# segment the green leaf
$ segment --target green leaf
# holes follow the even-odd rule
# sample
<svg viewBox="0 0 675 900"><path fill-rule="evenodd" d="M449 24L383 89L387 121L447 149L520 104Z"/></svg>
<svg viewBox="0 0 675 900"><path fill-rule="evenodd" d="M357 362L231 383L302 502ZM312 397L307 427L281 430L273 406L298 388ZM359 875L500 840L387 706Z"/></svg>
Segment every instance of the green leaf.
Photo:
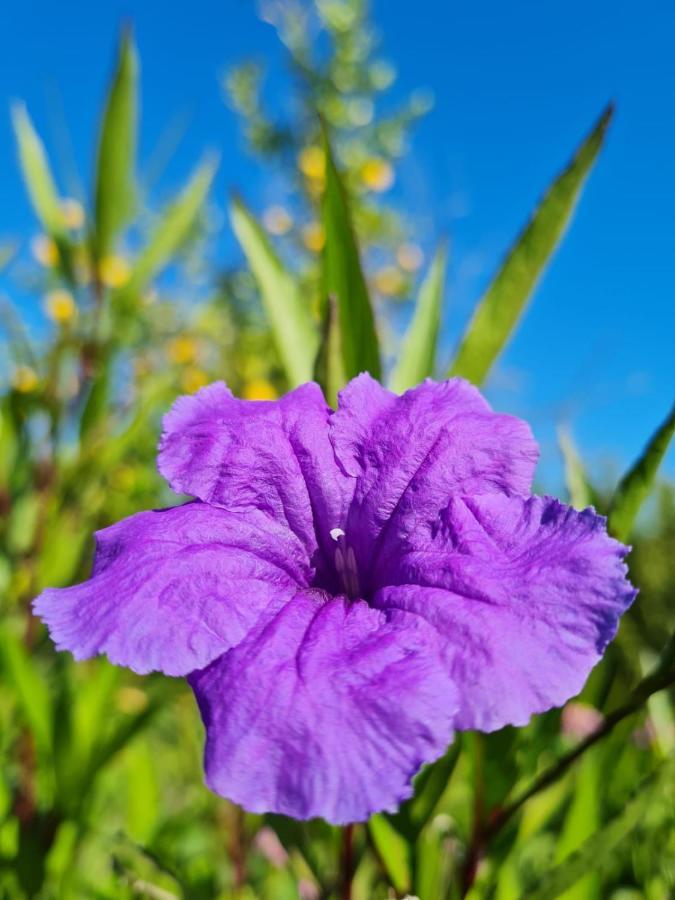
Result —
<svg viewBox="0 0 675 900"><path fill-rule="evenodd" d="M411 843L417 840L421 832L431 819L447 787L458 760L462 744L460 736L456 736L454 742L440 759L423 767L414 780L414 795L403 804L397 812L386 816L389 823L404 837Z"/></svg>
<svg viewBox="0 0 675 900"><path fill-rule="evenodd" d="M593 835L575 852L548 873L528 895L529 900L551 900L562 895L588 873L602 871L603 867L615 857L617 847L641 822L657 796L668 795L671 805L675 797L674 761L670 758L647 777L621 812Z"/></svg>
<svg viewBox="0 0 675 900"><path fill-rule="evenodd" d="M569 432L566 428L560 427L558 433L558 440L564 463L565 481L570 501L573 507L580 510L584 509L593 503L593 492L589 482L580 456Z"/></svg>
<svg viewBox="0 0 675 900"><path fill-rule="evenodd" d="M37 667L35 658L30 655L20 638L5 625L0 633L0 667L3 672L2 680L12 688L16 700L34 736L39 749L47 754L51 746L51 701L46 681Z"/></svg>
<svg viewBox="0 0 675 900"><path fill-rule="evenodd" d="M155 696L149 700L148 704L143 710L130 716L114 729L112 734L99 743L93 750L88 764L81 773L81 786L83 794L86 793L111 760L138 735L145 730L166 704L166 696Z"/></svg>
<svg viewBox="0 0 675 900"><path fill-rule="evenodd" d="M95 370L89 388L86 401L82 410L79 427L80 441L84 441L105 419L108 411L111 383L111 354L104 350L95 364Z"/></svg>
<svg viewBox="0 0 675 900"><path fill-rule="evenodd" d="M600 788L602 775L597 748L595 753L590 751L581 761L575 776L572 802L567 812L556 847L556 861L560 862L566 859L601 827L601 818ZM568 890L564 892L564 900L596 900L600 895L600 882L597 872L589 871Z"/></svg>
<svg viewBox="0 0 675 900"><path fill-rule="evenodd" d="M393 372L390 386L392 390L401 393L434 373L437 342L440 325L443 296L447 263L447 246L441 245L438 249L426 277L421 286L414 315L404 341L401 353Z"/></svg>
<svg viewBox="0 0 675 900"><path fill-rule="evenodd" d="M323 200L323 220L325 232L325 244L323 254L323 292L325 315L329 320L324 341L334 341L339 348L339 353L330 355L331 365L325 387L329 401L334 402L338 390L346 381L364 371L379 379L381 375L380 353L373 312L361 264L346 191L338 171L326 136L324 141L326 160L326 182ZM337 315L331 316L329 297L335 300Z"/></svg>
<svg viewBox="0 0 675 900"><path fill-rule="evenodd" d="M412 863L411 858L411 846L384 816L378 814L371 817L368 823L369 831L379 857L384 865L393 886L399 894L405 894L409 889L411 882Z"/></svg>
<svg viewBox="0 0 675 900"><path fill-rule="evenodd" d="M528 224L511 249L477 308L459 347L456 357L450 368L450 374L462 376L477 384L481 384L505 346L525 308L528 301L561 239L570 220L584 183L597 157L613 114L613 107L610 103L568 166L549 188Z"/></svg>
<svg viewBox="0 0 675 900"><path fill-rule="evenodd" d="M32 123L24 104L18 103L12 107L12 123L18 147L19 157L22 172L35 213L47 232L55 238L64 237L64 226L60 200L43 144Z"/></svg>
<svg viewBox="0 0 675 900"><path fill-rule="evenodd" d="M131 35L127 32L122 35L116 70L113 77L101 123L95 174L95 231L94 240L96 255L100 259L111 251L116 235L128 220L133 210L134 196L134 165L136 149L138 64L136 52Z"/></svg>
<svg viewBox="0 0 675 900"><path fill-rule="evenodd" d="M258 286L265 311L290 385L295 387L311 379L318 345L318 332L311 315L307 298L303 298L298 280L290 274L277 255L260 225L241 199L235 197L230 207L230 217L234 231L245 254Z"/></svg>
<svg viewBox="0 0 675 900"><path fill-rule="evenodd" d="M675 429L675 405L667 418L652 437L642 454L620 482L613 496L608 517L608 528L611 534L619 540L624 541L628 539L641 506L651 491L659 466L667 450Z"/></svg>
<svg viewBox="0 0 675 900"><path fill-rule="evenodd" d="M208 194L218 163L212 158L201 164L179 196L171 203L161 216L158 224L148 243L137 259L129 282L124 289L124 293L134 294L144 289L151 280L156 275L170 262L173 255L183 244L191 232Z"/></svg>

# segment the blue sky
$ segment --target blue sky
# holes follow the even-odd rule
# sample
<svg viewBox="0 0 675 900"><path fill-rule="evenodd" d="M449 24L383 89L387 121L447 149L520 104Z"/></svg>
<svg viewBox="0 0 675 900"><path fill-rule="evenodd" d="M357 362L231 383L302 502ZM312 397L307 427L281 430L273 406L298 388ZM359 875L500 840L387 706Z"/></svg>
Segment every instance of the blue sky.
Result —
<svg viewBox="0 0 675 900"><path fill-rule="evenodd" d="M490 385L494 405L528 417L544 449L543 481L556 480L555 423L566 420L594 469L618 473L637 453L672 401L675 382L675 53L675 6L655 0L640 3L576 0L519 3L374 0L375 17L383 38L383 52L400 70L394 98L420 86L431 89L437 102L416 133L411 155L402 168L395 194L417 225L428 247L439 233L451 236L453 262L447 298L446 345L450 349L498 262L546 186L611 97L619 109L606 148L586 190L571 229ZM66 117L78 168L88 175L97 115L111 66L119 23L132 19L142 57L141 171L171 122L189 124L158 191L170 192L187 174L205 148L219 149L222 159L215 199L222 204L228 187L240 187L254 205L274 199L258 167L245 157L235 118L222 102L218 78L228 65L252 56L271 66L270 100L284 102L283 56L273 30L257 19L252 0L196 0L161 3L157 0L33 2L10 5L0 37L0 99L5 110L13 97L25 99L62 172L67 172L68 152L58 123ZM0 237L33 234L33 219L18 178L7 112L0 114ZM224 260L237 251L226 233L218 249ZM672 452L665 470L675 475Z"/></svg>

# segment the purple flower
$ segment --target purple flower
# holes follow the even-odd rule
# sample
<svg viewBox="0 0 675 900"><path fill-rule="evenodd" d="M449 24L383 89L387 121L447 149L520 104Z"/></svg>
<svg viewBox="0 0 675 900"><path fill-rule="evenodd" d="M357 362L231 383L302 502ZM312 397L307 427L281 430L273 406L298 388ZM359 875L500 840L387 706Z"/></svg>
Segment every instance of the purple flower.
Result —
<svg viewBox="0 0 675 900"><path fill-rule="evenodd" d="M605 520L589 509L579 513L553 499L529 496L538 450L526 423L493 412L477 390L461 379L424 383L399 398L363 374L341 391L338 411L330 411L317 384L306 384L276 402L240 402L219 382L178 401L165 419L158 466L174 490L197 498L177 508L139 513L98 533L92 578L79 586L45 591L34 603L59 649L69 649L79 660L101 653L141 674L156 670L190 679L206 728L205 774L210 788L254 812L274 811L300 818L320 816L336 824L365 819L376 810L392 810L411 793L411 779L421 765L442 755L456 728L490 730L527 723L531 715L562 704L576 693L616 632L618 620L635 596L622 561L627 549L606 535Z"/></svg>

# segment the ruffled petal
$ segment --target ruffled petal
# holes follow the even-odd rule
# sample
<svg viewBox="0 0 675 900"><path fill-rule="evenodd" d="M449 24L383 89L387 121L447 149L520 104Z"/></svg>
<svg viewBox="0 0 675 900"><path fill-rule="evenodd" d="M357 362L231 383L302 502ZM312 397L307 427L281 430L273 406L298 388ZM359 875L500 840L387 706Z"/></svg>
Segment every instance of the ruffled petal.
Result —
<svg viewBox="0 0 675 900"><path fill-rule="evenodd" d="M604 519L589 509L579 513L551 498L510 498L503 495L486 495L469 498L454 498L435 527L419 532L402 550L396 568L391 570L391 585L380 590L373 599L375 607L415 612L436 628L446 644L445 657L461 701L456 726L461 729L495 730L508 724L524 726L532 714L560 705L580 691L588 675L615 634L620 617L637 594L627 579L623 559L629 549L607 536Z"/></svg>
<svg viewBox="0 0 675 900"><path fill-rule="evenodd" d="M452 495L494 493L528 495L539 451L527 424L514 417L494 414L478 390L459 377L439 383L429 380L399 397L384 389L367 374L351 381L339 396L339 409L331 419L331 437L340 465L358 481L345 530L361 566L375 575L387 566L388 556L397 554L400 541L436 519Z"/></svg>
<svg viewBox="0 0 675 900"><path fill-rule="evenodd" d="M207 783L211 789L254 812L276 812L302 819L322 817L336 824L365 820L377 810L393 810L411 793L410 780L421 765L441 755L451 738L451 723L456 704L452 686L436 649L436 634L421 618L397 612L387 614L371 609L365 602L331 598L319 591L300 594L277 614L261 622L241 644L203 670L190 676L206 728L205 764Z"/></svg>
<svg viewBox="0 0 675 900"><path fill-rule="evenodd" d="M46 589L34 602L34 611L46 624L58 650L70 650L78 660L104 653L114 663L126 666L140 674L158 670L177 677L203 667L242 640L264 611L276 610L293 597L298 588L308 584L313 574L306 551L297 538L260 513L234 514L195 501L176 508L138 513L96 534L96 557L90 580L64 589Z"/></svg>
<svg viewBox="0 0 675 900"><path fill-rule="evenodd" d="M192 395L179 398L165 418L158 463L161 472L176 492L189 494L210 504L232 510L259 509L287 527L302 540L310 553L330 547L330 530L342 524L352 488L351 481L338 468L328 434L328 420L331 413L318 386L313 383L303 385L277 401L247 401L236 399L222 382L217 382Z"/></svg>

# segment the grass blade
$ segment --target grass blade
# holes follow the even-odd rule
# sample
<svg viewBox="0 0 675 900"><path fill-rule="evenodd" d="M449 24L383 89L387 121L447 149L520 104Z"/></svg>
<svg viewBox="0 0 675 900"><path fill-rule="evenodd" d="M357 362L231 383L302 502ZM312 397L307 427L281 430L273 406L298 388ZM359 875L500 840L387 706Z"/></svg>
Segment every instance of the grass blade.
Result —
<svg viewBox="0 0 675 900"><path fill-rule="evenodd" d="M582 510L594 503L594 494L581 459L568 429L560 427L558 431L558 441L564 464L565 481L570 502L575 509Z"/></svg>
<svg viewBox="0 0 675 900"><path fill-rule="evenodd" d="M18 103L12 107L12 122L17 144L21 169L34 211L46 231L55 238L61 238L64 234L64 226L59 195L53 178L44 146L32 123L24 104Z"/></svg>
<svg viewBox="0 0 675 900"><path fill-rule="evenodd" d="M35 658L31 656L18 636L5 627L0 636L0 668L3 674L3 681L12 688L17 702L41 752L48 754L51 750L52 738L51 726L52 718L52 706L49 691L43 676L37 667Z"/></svg>
<svg viewBox="0 0 675 900"><path fill-rule="evenodd" d="M546 875L532 892L527 893L530 900L551 900L568 890L587 874L601 870L603 866L616 852L617 847L644 818L651 805L659 794L669 796L672 802L675 787L673 758L666 761L645 779L621 813L594 834L575 852Z"/></svg>
<svg viewBox="0 0 675 900"><path fill-rule="evenodd" d="M382 814L378 814L371 817L368 824L371 839L393 885L399 894L405 894L409 890L411 883L412 862L411 858L412 850L411 846Z"/></svg>
<svg viewBox="0 0 675 900"><path fill-rule="evenodd" d="M303 301L299 283L287 270L277 255L260 225L241 199L235 198L230 207L230 216L233 228L257 283L269 323L290 385L294 387L311 379L318 343L318 334L307 303Z"/></svg>
<svg viewBox="0 0 675 900"><path fill-rule="evenodd" d="M328 298L334 298L337 310L334 323L338 330L338 340L342 371L332 375L326 387L329 400L333 402L341 381L349 379L364 371L379 379L381 375L380 352L371 302L362 269L346 191L338 171L327 138L325 142L326 170L326 183L323 201L323 218L326 238L323 256L323 293L327 314L330 315ZM325 340L332 340L331 334L327 334Z"/></svg>
<svg viewBox="0 0 675 900"><path fill-rule="evenodd" d="M597 157L613 114L613 108L610 103L567 167L549 188L529 223L516 241L479 304L463 338L454 361L450 368L450 374L463 376L476 384L482 383L510 337L550 259L564 234L585 181Z"/></svg>
<svg viewBox="0 0 675 900"><path fill-rule="evenodd" d="M177 199L167 207L148 243L137 259L129 282L124 291L131 293L136 293L144 289L151 280L171 259L173 255L189 236L206 199L217 167L216 160L208 160L201 164Z"/></svg>
<svg viewBox="0 0 675 900"><path fill-rule="evenodd" d="M136 51L130 33L122 35L116 71L113 78L102 119L95 173L95 249L99 259L111 251L116 235L130 217L133 207L133 174L136 149L138 65Z"/></svg>
<svg viewBox="0 0 675 900"><path fill-rule="evenodd" d="M675 429L675 405L669 415L652 437L642 454L618 485L611 503L608 519L608 528L611 534L619 540L624 541L628 539L641 505L649 494L654 482L658 468L667 450Z"/></svg>
<svg viewBox="0 0 675 900"><path fill-rule="evenodd" d="M390 387L399 394L417 384L434 373L437 342L440 324L447 263L447 246L441 245L438 249L426 277L421 286L413 318L403 344L402 351L392 374Z"/></svg>

